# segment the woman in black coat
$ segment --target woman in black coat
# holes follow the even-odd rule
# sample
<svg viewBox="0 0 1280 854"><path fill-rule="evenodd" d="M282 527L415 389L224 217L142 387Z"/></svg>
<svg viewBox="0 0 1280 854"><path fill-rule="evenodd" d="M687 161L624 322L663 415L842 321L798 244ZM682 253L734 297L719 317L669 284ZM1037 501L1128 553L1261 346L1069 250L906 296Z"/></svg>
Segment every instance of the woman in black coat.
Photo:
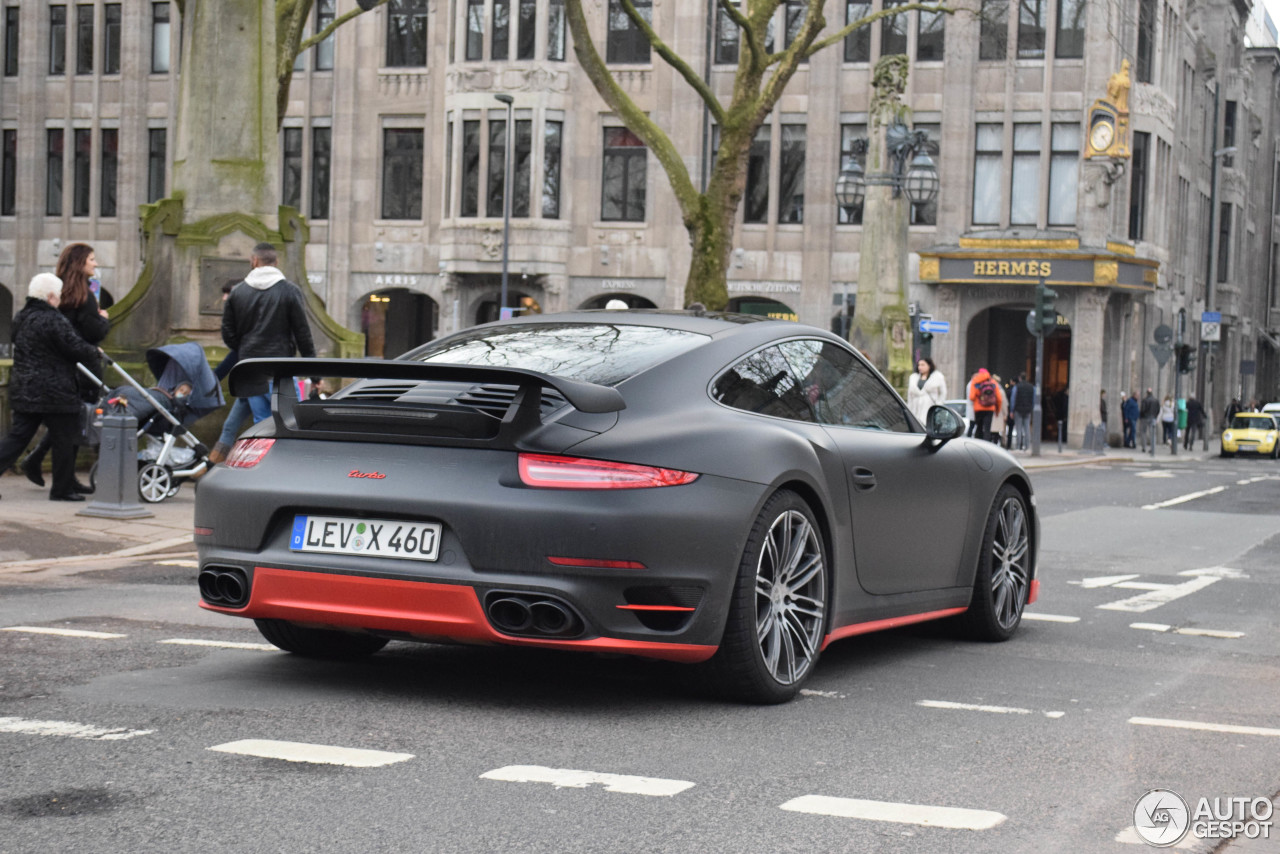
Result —
<svg viewBox="0 0 1280 854"><path fill-rule="evenodd" d="M53 452L53 484L50 500L82 501L84 497L75 491L75 439L78 433L81 404L75 363L93 359L97 349L79 336L69 322L58 310L62 284L56 276L46 273L35 276L29 286L26 304L13 321L13 366L9 387L12 410L12 430L0 443L0 471L6 470L15 461L42 423L46 426Z"/></svg>
<svg viewBox="0 0 1280 854"><path fill-rule="evenodd" d="M94 250L88 244L74 243L67 246L60 255L56 271L63 284L59 309L84 341L95 346L92 360L83 363L101 378L103 371L95 348L106 337L110 327L106 310L101 310L91 287L97 265ZM44 457L50 446L50 439L47 434L20 465L28 479L40 486L45 486L41 471ZM97 386L77 371L76 376L80 399L85 402L94 403L100 394ZM91 493L93 489L76 481L73 488L80 493Z"/></svg>

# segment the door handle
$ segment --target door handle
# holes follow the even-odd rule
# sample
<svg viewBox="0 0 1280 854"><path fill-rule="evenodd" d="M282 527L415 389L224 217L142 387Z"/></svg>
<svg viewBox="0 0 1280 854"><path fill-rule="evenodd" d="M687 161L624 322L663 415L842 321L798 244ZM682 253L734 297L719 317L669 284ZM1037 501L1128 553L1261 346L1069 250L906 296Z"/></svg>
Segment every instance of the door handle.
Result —
<svg viewBox="0 0 1280 854"><path fill-rule="evenodd" d="M875 474L867 468L857 467L851 470L853 485L855 489L862 491L873 489L877 484Z"/></svg>

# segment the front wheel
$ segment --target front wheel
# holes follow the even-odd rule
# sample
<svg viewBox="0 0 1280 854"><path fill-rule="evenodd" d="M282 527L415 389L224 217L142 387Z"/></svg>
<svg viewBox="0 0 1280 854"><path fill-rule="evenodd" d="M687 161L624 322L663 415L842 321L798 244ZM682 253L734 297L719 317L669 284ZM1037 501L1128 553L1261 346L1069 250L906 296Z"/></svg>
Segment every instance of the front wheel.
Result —
<svg viewBox="0 0 1280 854"><path fill-rule="evenodd" d="M827 579L824 544L811 509L797 494L781 490L768 500L753 525L740 563L723 639L717 653L703 667L711 685L721 696L768 705L793 699L819 659L826 623Z"/></svg>
<svg viewBox="0 0 1280 854"><path fill-rule="evenodd" d="M151 503L157 503L163 501L177 491L170 470L165 466L154 463L150 463L143 466L138 472L138 484L139 492L144 501Z"/></svg>
<svg viewBox="0 0 1280 854"><path fill-rule="evenodd" d="M1011 637L1019 626L1028 597L1031 578L1030 518L1024 497L1013 485L1005 484L998 492L988 517L969 609L959 618L965 634L976 639L991 641L1004 641Z"/></svg>
<svg viewBox="0 0 1280 854"><path fill-rule="evenodd" d="M256 619L255 624L264 638L282 650L308 657L332 659L365 657L380 650L388 643L387 639L365 634L319 629L304 628L284 620Z"/></svg>

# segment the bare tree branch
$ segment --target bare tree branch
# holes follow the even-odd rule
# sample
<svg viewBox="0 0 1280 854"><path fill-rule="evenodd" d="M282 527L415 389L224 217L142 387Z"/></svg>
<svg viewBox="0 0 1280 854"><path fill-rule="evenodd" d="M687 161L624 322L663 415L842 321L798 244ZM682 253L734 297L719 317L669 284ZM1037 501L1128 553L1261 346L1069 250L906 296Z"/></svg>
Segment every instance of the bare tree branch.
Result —
<svg viewBox="0 0 1280 854"><path fill-rule="evenodd" d="M806 58L829 46L837 43L856 30L872 24L880 19L909 11L940 12L950 15L955 13L956 9L935 3L912 3L886 8L849 23L832 35L817 41L810 45L806 53Z"/></svg>
<svg viewBox="0 0 1280 854"><path fill-rule="evenodd" d="M706 81L681 57L673 52L660 38L649 22L640 15L632 0L620 0L622 7L632 22L642 33L656 52L696 91L708 107L717 123L722 123L724 119L724 109Z"/></svg>
<svg viewBox="0 0 1280 854"><path fill-rule="evenodd" d="M752 56L752 68L765 68L766 56L764 47L760 42L748 19L742 13L733 0L719 0L719 6L728 14L730 18L738 27L745 41Z"/></svg>
<svg viewBox="0 0 1280 854"><path fill-rule="evenodd" d="M357 7L337 17L319 32L302 41L299 47L299 53L311 48L328 38L337 28L366 11ZM377 6L385 5L390 0L379 0Z"/></svg>

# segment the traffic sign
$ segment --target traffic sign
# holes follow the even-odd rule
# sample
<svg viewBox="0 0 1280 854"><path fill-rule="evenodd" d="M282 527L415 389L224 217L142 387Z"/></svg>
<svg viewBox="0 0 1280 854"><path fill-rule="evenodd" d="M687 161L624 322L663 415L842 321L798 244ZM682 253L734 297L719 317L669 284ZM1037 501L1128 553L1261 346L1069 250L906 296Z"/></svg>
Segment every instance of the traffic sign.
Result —
<svg viewBox="0 0 1280 854"><path fill-rule="evenodd" d="M1201 323L1221 323L1221 312L1217 311L1203 311L1201 315Z"/></svg>
<svg viewBox="0 0 1280 854"><path fill-rule="evenodd" d="M1200 336L1201 341L1211 341L1215 342L1221 340L1221 326L1220 322L1202 321Z"/></svg>
<svg viewBox="0 0 1280 854"><path fill-rule="evenodd" d="M922 320L919 323L919 331L923 333L947 333L951 330L949 321L930 320Z"/></svg>
<svg viewBox="0 0 1280 854"><path fill-rule="evenodd" d="M1149 348L1159 367L1163 368L1173 354L1173 348L1167 344L1151 344Z"/></svg>

